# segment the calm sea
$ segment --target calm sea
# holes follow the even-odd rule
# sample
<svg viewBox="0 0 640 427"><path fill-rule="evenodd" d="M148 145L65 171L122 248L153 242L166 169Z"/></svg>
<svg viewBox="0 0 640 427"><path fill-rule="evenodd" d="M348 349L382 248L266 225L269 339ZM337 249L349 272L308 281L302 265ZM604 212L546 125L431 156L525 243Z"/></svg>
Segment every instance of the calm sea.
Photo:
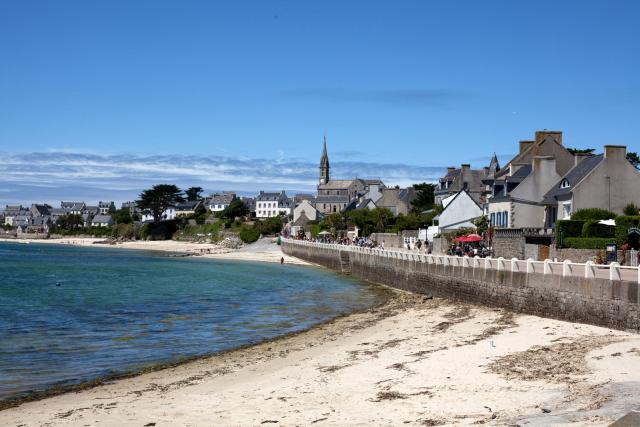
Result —
<svg viewBox="0 0 640 427"><path fill-rule="evenodd" d="M303 329L341 314L372 306L384 297L379 289L320 269L288 265L220 261L192 258L169 258L166 254L98 247L82 248L40 244L0 243L0 400L57 386L67 386L106 376L139 370L150 366L242 346Z"/></svg>

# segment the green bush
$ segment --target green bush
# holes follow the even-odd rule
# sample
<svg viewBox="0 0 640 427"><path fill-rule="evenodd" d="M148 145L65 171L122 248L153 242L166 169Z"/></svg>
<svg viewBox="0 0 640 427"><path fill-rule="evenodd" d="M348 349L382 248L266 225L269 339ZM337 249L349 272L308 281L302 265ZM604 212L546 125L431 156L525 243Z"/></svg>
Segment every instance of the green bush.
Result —
<svg viewBox="0 0 640 427"><path fill-rule="evenodd" d="M611 226L602 224L595 220L589 220L584 223L582 230L582 237L588 238L593 237L610 238L615 237L615 226Z"/></svg>
<svg viewBox="0 0 640 427"><path fill-rule="evenodd" d="M177 230L177 225L175 221L171 220L167 221L163 221L156 224L150 223L143 226L141 230L141 236L149 240L169 240Z"/></svg>
<svg viewBox="0 0 640 427"><path fill-rule="evenodd" d="M581 209L577 211L571 216L571 220L587 221L588 220L601 220L614 219L616 216L616 214L607 210L598 208L589 208L587 209Z"/></svg>
<svg viewBox="0 0 640 427"><path fill-rule="evenodd" d="M141 227L136 225L132 223L120 223L112 226L112 237L116 238L129 239L136 239L140 238L141 234Z"/></svg>
<svg viewBox="0 0 640 427"><path fill-rule="evenodd" d="M628 230L631 227L640 227L640 216L630 216L622 215L615 218L616 226L616 230L615 234L616 238L616 242L619 247L626 243L628 243L629 239Z"/></svg>
<svg viewBox="0 0 640 427"><path fill-rule="evenodd" d="M591 237L588 238L584 237L569 237L564 239L563 240L563 247L569 248L582 249L604 249L606 244L613 243L614 239L613 238Z"/></svg>
<svg viewBox="0 0 640 427"><path fill-rule="evenodd" d="M556 224L556 241L559 242L567 238L574 237L582 237L582 231L585 221L571 220L559 220ZM560 238L560 234L562 234L562 239Z"/></svg>
<svg viewBox="0 0 640 427"><path fill-rule="evenodd" d="M640 212L640 207L639 207L633 203L628 203L630 204L626 205L623 211L624 215L629 216L637 216Z"/></svg>
<svg viewBox="0 0 640 427"><path fill-rule="evenodd" d="M242 228L239 234L240 239L245 243L252 243L258 240L261 234L259 230L254 227L246 227Z"/></svg>

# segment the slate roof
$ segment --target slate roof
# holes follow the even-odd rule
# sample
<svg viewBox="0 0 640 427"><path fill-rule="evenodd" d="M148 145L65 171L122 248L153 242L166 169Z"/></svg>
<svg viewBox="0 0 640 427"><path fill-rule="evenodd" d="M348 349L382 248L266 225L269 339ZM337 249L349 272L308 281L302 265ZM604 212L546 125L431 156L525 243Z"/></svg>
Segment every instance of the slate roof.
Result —
<svg viewBox="0 0 640 427"><path fill-rule="evenodd" d="M112 219L110 215L96 215L92 220L92 224L97 223L107 223L112 222Z"/></svg>
<svg viewBox="0 0 640 427"><path fill-rule="evenodd" d="M187 201L179 203L174 208L178 211L190 211L195 209L201 202L197 200L195 201Z"/></svg>
<svg viewBox="0 0 640 427"><path fill-rule="evenodd" d="M570 194L573 188L587 175L601 163L605 156L601 154L586 158L571 169L546 193L543 199L543 204L555 204L560 196L566 195ZM566 180L569 184L569 187L561 188L561 184Z"/></svg>
<svg viewBox="0 0 640 427"><path fill-rule="evenodd" d="M217 193L210 197L210 198L207 203L210 204L225 204L227 205L231 203L236 197L236 193L232 192L225 192L221 193Z"/></svg>
<svg viewBox="0 0 640 427"><path fill-rule="evenodd" d="M301 212L299 216L291 225L294 226L302 227L306 225L309 221L309 218L307 217L305 211Z"/></svg>
<svg viewBox="0 0 640 427"><path fill-rule="evenodd" d="M350 186L356 181L354 180L331 180L325 184L320 184L317 186L318 190L339 189L349 189Z"/></svg>
<svg viewBox="0 0 640 427"><path fill-rule="evenodd" d="M324 203L348 203L350 200L348 195L318 195L315 200L315 204Z"/></svg>

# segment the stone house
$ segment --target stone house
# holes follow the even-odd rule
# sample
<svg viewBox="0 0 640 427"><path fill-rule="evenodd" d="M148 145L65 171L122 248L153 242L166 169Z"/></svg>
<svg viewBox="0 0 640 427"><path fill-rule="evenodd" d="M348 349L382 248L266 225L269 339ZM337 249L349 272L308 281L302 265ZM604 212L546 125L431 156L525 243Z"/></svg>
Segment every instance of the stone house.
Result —
<svg viewBox="0 0 640 427"><path fill-rule="evenodd" d="M99 201L98 206L98 210L100 215L106 215L116 210L115 205L116 204L112 201L107 202Z"/></svg>
<svg viewBox="0 0 640 427"><path fill-rule="evenodd" d="M318 211L312 203L308 200L303 200L300 204L295 207L293 211L293 218L294 224L304 213L304 215L308 221L314 221L319 219L320 215Z"/></svg>
<svg viewBox="0 0 640 427"><path fill-rule="evenodd" d="M629 203L638 203L640 199L640 174L636 169L626 158L626 146L605 145L603 154L597 155L576 157L575 165L555 183L545 195L542 203L545 208L545 224L549 227L554 227L557 220L570 218L575 211L588 208L599 208L608 210L621 215L624 208Z"/></svg>
<svg viewBox="0 0 640 427"><path fill-rule="evenodd" d="M500 168L495 158L495 164L492 163L490 166L482 169L471 169L470 164L462 164L460 168L451 167L447 168L447 173L439 179L437 187L434 191L435 204L441 204L444 199L457 194L464 189L476 202L481 203L486 187L482 180L488 176L490 168Z"/></svg>
<svg viewBox="0 0 640 427"><path fill-rule="evenodd" d="M490 189L484 208L492 226L497 227L525 227L532 226L543 227L543 219L535 219L537 214L542 217L542 210L538 207L541 202L546 191L541 187L553 181L537 173L531 178L527 179L533 170L534 158L538 157L537 166L546 168L550 165L549 161L553 160L553 168L555 172L550 171L553 177L562 176L574 165L574 157L562 144L562 133L557 131L536 131L534 141L519 141L519 153L494 175L493 179L488 178L483 181ZM522 190L514 192L519 185L526 180L527 184ZM513 219L520 213L520 223Z"/></svg>

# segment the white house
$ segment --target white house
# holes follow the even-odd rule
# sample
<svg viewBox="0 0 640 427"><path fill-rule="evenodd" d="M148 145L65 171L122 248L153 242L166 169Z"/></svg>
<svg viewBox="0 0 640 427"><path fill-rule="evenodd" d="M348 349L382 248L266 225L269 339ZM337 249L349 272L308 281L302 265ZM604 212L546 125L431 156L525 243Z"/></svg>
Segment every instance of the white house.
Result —
<svg viewBox="0 0 640 427"><path fill-rule="evenodd" d="M103 215L99 214L101 215L97 215L92 219L91 224L92 227L109 227L113 224L113 220L111 216L109 215Z"/></svg>
<svg viewBox="0 0 640 427"><path fill-rule="evenodd" d="M218 212L222 211L228 207L231 203L233 201L237 198L236 193L232 192L214 193L207 201L207 206L210 211L214 212Z"/></svg>
<svg viewBox="0 0 640 427"><path fill-rule="evenodd" d="M286 195L284 189L281 193L273 192L268 192L260 191L260 194L256 198L256 218L263 218L274 217L280 215L290 215L292 210L292 201Z"/></svg>
<svg viewBox="0 0 640 427"><path fill-rule="evenodd" d="M439 216L439 231L444 232L467 227L475 227L472 221L477 218L483 216L483 209L470 195L466 190L461 190L449 201L443 211Z"/></svg>

